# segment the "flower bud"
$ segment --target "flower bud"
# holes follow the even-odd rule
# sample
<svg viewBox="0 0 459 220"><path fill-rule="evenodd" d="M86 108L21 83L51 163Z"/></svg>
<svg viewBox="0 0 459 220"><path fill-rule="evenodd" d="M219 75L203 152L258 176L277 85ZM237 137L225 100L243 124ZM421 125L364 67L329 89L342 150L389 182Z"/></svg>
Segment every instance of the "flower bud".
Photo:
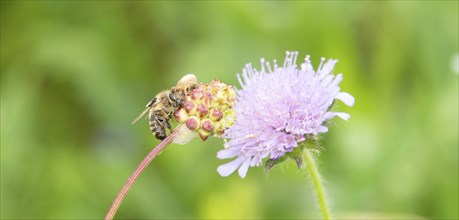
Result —
<svg viewBox="0 0 459 220"><path fill-rule="evenodd" d="M225 129L221 129L217 131L216 134L221 136L222 135L225 133Z"/></svg>
<svg viewBox="0 0 459 220"><path fill-rule="evenodd" d="M202 130L199 130L198 135L203 141L207 140L207 139L210 135L210 133L206 131Z"/></svg>
<svg viewBox="0 0 459 220"><path fill-rule="evenodd" d="M213 120L214 121L218 121L223 117L223 113L220 109L216 108L218 109L211 109L209 118Z"/></svg>
<svg viewBox="0 0 459 220"><path fill-rule="evenodd" d="M208 114L208 109L205 105L201 104L200 105L199 104L197 108L197 112L199 116L199 117L203 118L204 117Z"/></svg>
<svg viewBox="0 0 459 220"><path fill-rule="evenodd" d="M226 128L231 127L234 123L236 117L236 113L234 109L229 109L224 112L225 116L224 117L221 121L222 125Z"/></svg>
<svg viewBox="0 0 459 220"><path fill-rule="evenodd" d="M199 100L202 96L202 88L200 87L196 87L198 88L195 88L192 92L190 96L193 101Z"/></svg>
<svg viewBox="0 0 459 220"><path fill-rule="evenodd" d="M181 109L177 111L176 111L174 115L177 121L181 123L185 122L187 120L188 116L187 112L182 108L183 109Z"/></svg>
<svg viewBox="0 0 459 220"><path fill-rule="evenodd" d="M227 92L228 96L228 100L234 101L236 97L236 91L231 87L233 86L228 86Z"/></svg>
<svg viewBox="0 0 459 220"><path fill-rule="evenodd" d="M191 130L195 130L199 128L200 122L199 118L196 117L196 116L192 116L190 117L186 120L186 124L187 128Z"/></svg>
<svg viewBox="0 0 459 220"><path fill-rule="evenodd" d="M221 135L225 132L225 128L220 121L218 121L214 123L214 130L213 128L212 133L219 135Z"/></svg>
<svg viewBox="0 0 459 220"><path fill-rule="evenodd" d="M196 111L196 104L186 101L188 102L185 102L183 107L186 111L188 114L193 115Z"/></svg>
<svg viewBox="0 0 459 220"><path fill-rule="evenodd" d="M201 129L209 132L213 130L214 126L214 123L208 118L207 118L203 120L201 124Z"/></svg>

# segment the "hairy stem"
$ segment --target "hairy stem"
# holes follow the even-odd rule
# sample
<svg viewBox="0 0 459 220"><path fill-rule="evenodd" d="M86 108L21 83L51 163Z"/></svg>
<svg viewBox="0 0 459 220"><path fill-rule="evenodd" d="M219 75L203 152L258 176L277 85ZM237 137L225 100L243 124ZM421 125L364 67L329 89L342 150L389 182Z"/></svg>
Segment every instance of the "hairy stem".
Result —
<svg viewBox="0 0 459 220"><path fill-rule="evenodd" d="M138 166L128 179L127 181L116 197L112 204L112 205L106 215L105 220L112 220L114 217L118 209L126 195L136 180L145 169L155 157L169 145L177 135L179 129L177 129L173 132L156 146L143 160Z"/></svg>
<svg viewBox="0 0 459 220"><path fill-rule="evenodd" d="M314 188L316 192L319 205L323 218L324 219L328 220L331 218L330 211L328 205L324 188L322 184L321 177L319 172L315 164L313 156L310 149L305 149L304 152L305 150L304 156L307 168L309 172L313 185Z"/></svg>

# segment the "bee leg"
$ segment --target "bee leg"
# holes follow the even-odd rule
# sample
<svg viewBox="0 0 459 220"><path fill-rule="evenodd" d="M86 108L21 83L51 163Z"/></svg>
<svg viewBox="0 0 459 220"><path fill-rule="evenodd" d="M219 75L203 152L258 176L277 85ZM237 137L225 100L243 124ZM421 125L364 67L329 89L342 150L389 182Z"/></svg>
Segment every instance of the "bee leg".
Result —
<svg viewBox="0 0 459 220"><path fill-rule="evenodd" d="M165 123L167 128L172 132L172 130L171 126L167 120Z"/></svg>
<svg viewBox="0 0 459 220"><path fill-rule="evenodd" d="M162 109L168 116L170 113L170 112L167 108L163 107Z"/></svg>
<svg viewBox="0 0 459 220"><path fill-rule="evenodd" d="M189 92L193 91L194 89L198 87L198 85L194 85L190 87L189 88Z"/></svg>
<svg viewBox="0 0 459 220"><path fill-rule="evenodd" d="M196 84L188 88L188 92L191 93L194 89L198 87L198 85Z"/></svg>
<svg viewBox="0 0 459 220"><path fill-rule="evenodd" d="M189 87L188 87L184 90L185 92L185 97L189 95L188 94L194 90L197 86L198 85L193 85Z"/></svg>
<svg viewBox="0 0 459 220"><path fill-rule="evenodd" d="M163 126L167 128L172 131L172 130L171 126L167 120L162 117L158 117L156 118L158 123Z"/></svg>

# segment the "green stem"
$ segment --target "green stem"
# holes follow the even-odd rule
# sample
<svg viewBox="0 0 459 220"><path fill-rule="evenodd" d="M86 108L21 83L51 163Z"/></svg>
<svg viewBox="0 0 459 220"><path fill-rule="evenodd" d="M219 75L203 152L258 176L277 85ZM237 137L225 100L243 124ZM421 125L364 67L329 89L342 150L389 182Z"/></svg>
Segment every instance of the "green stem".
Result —
<svg viewBox="0 0 459 220"><path fill-rule="evenodd" d="M321 177L316 166L310 149L305 149L305 156L304 156L307 168L309 172L315 191L316 191L317 197L322 214L323 218L327 220L331 219L330 214L330 212L326 198L325 191L321 181Z"/></svg>

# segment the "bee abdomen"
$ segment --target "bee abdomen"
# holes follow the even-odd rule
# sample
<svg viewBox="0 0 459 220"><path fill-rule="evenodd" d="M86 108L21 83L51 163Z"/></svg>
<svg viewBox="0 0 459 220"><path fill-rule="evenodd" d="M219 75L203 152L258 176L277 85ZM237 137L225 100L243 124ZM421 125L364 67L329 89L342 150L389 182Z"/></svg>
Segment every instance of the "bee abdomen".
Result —
<svg viewBox="0 0 459 220"><path fill-rule="evenodd" d="M166 137L166 132L165 128L161 126L155 121L150 121L150 128L152 133L157 139L162 140Z"/></svg>
<svg viewBox="0 0 459 220"><path fill-rule="evenodd" d="M155 115L154 112L151 112L149 116L149 123L150 129L152 133L157 139L161 140L165 139L166 135L166 129L158 122L157 117L159 117Z"/></svg>

